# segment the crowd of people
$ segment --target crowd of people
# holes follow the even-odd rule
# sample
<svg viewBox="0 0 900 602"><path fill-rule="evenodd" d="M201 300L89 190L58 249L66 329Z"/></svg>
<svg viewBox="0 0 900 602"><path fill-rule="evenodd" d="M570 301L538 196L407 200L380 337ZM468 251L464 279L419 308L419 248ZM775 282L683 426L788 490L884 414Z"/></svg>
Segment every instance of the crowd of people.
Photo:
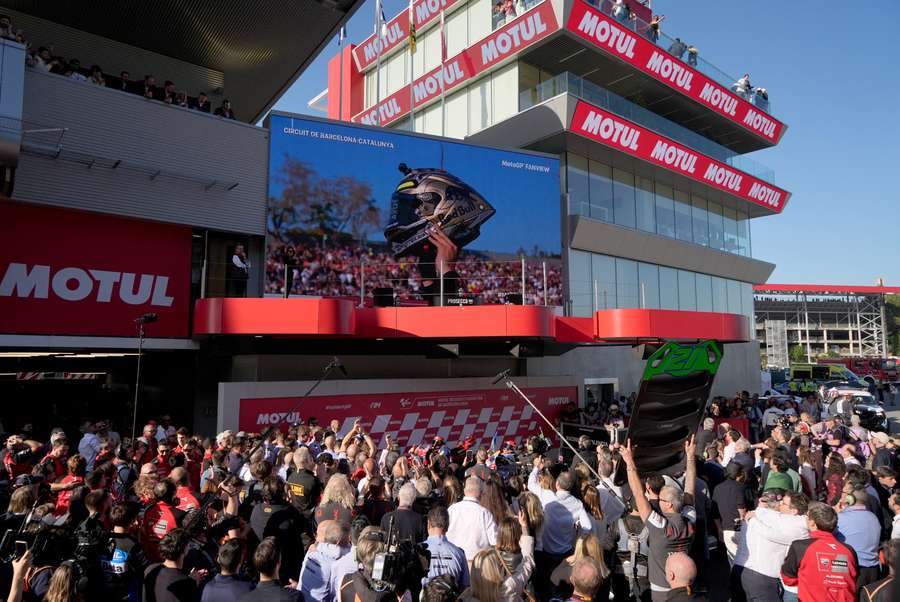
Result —
<svg viewBox="0 0 900 602"><path fill-rule="evenodd" d="M397 299L415 299L422 294L422 278L415 258L396 259L386 249L373 246L365 247L354 242L345 243L334 241L325 246L311 242L295 246L294 256L289 262L291 272L290 291L292 295L304 295L358 298L360 293L360 268L364 265L365 287L368 297L372 296L376 288L392 288ZM478 253L463 251L453 264L460 277L463 297L475 297L480 304L495 304L508 302L508 294L521 294L521 262L514 260L496 261ZM562 304L562 268L559 258L542 260L526 259L526 304L544 305L544 275L542 262L546 261L547 305L558 306ZM270 239L266 265L266 293L273 294L284 294L286 245Z"/></svg>
<svg viewBox="0 0 900 602"><path fill-rule="evenodd" d="M628 424L636 396L563 408L556 420L608 427L594 439L582 435L578 454L567 462L557 443L537 435L522 441L435 441L409 447L387 435L377 442L362 424L331 421L327 428L311 417L286 429L253 434L225 431L210 439L173 425L169 415L147 423L133 442L113 430L108 420L85 420L76 439L56 427L44 438L27 429L7 437L0 490L0 590L9 602L115 600L131 601L380 600L468 601L571 600L701 600L713 595L709 588L726 561L731 568L731 600L897 600L893 577L900 551L900 497L896 482L900 438L862 431L840 417L812 408L815 393L801 403L766 404L742 391L732 399L714 398L701 428L684 443L683 472L642 472L639 450L612 434ZM744 435L726 421L748 417L752 431Z"/></svg>
<svg viewBox="0 0 900 602"><path fill-rule="evenodd" d="M209 97L204 91L198 92L196 96L189 96L187 91L178 89L174 82L167 80L159 87L153 74L144 75L143 79L133 80L129 71L123 70L116 76L105 72L99 65L83 66L78 58L68 58L54 54L52 45L34 47L26 37L23 30L15 27L11 17L5 14L0 14L0 37L13 40L26 46L26 66L33 69L66 77L70 79L140 95L145 98L206 113L213 113L217 116L228 119L236 119L229 99L224 99L221 105L213 111Z"/></svg>

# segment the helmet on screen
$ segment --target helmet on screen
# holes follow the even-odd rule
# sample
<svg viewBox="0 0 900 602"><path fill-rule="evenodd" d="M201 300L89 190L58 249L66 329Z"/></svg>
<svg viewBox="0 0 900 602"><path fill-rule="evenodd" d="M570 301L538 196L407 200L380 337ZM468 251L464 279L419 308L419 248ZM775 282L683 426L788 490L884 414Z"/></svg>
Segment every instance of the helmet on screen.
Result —
<svg viewBox="0 0 900 602"><path fill-rule="evenodd" d="M480 226L494 214L495 210L477 191L457 177L441 169L431 168L411 169L401 162L399 168L404 177L396 187L391 199L390 223L385 227L384 235L396 257L412 255L421 257L426 254L430 245L428 234L431 226L439 227L460 249L474 240L480 235Z"/></svg>

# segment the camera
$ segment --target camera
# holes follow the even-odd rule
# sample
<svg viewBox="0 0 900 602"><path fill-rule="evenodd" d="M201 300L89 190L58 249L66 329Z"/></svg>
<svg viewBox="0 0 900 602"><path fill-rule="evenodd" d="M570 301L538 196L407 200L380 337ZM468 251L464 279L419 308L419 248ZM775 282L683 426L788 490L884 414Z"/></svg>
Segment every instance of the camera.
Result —
<svg viewBox="0 0 900 602"><path fill-rule="evenodd" d="M430 566L431 554L427 547L424 543L415 544L407 539L400 542L398 533L394 527L394 517L391 517L386 538L386 543L384 551L377 553L374 559L372 574L372 578L375 583L382 591L391 590L398 592L402 592L419 583L428 572Z"/></svg>

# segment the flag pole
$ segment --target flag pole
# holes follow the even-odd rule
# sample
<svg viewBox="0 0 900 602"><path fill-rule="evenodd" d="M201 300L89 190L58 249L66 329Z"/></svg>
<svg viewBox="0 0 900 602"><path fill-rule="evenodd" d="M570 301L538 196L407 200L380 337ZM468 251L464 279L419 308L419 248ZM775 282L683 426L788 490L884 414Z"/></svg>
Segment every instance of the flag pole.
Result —
<svg viewBox="0 0 900 602"><path fill-rule="evenodd" d="M440 31L441 53L440 73L441 91L441 135L446 137L445 124L446 119L445 112L445 70L446 50L445 27L445 12L442 7L440 14Z"/></svg>
<svg viewBox="0 0 900 602"><path fill-rule="evenodd" d="M414 90L413 86L414 78L414 55L416 51L417 35L414 18L413 4L414 0L410 0L408 17L409 19L409 78L409 95L410 117L410 132L415 132L414 109Z"/></svg>
<svg viewBox="0 0 900 602"><path fill-rule="evenodd" d="M339 90L338 113L338 119L343 121L343 106L342 102L343 84L343 50L342 43L345 36L345 28L343 25L340 30L338 43L339 45Z"/></svg>
<svg viewBox="0 0 900 602"><path fill-rule="evenodd" d="M375 8L375 22L374 26L376 57L376 101L375 105L376 117L376 124L381 127L380 104L380 70L381 50L383 42L381 38L381 21L382 5L381 0L377 0Z"/></svg>

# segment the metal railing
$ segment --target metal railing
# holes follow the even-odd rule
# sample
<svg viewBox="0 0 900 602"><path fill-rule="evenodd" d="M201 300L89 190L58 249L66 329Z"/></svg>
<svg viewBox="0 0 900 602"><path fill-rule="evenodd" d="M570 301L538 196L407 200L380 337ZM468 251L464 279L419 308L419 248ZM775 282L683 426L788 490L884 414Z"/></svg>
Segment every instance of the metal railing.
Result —
<svg viewBox="0 0 900 602"><path fill-rule="evenodd" d="M695 52L689 52L691 43L673 38L663 31L666 26L664 21L655 33L650 24L626 10L620 15L615 14L613 1L609 0L582 0L613 18L622 25L654 43L668 53L696 69L753 104L766 113L772 114L772 106L768 99L750 90L745 92L738 89L736 85L737 79L699 55L699 50L693 45Z"/></svg>
<svg viewBox="0 0 900 602"><path fill-rule="evenodd" d="M770 181L774 179L774 171L768 167L733 151L685 127L667 119L571 72L563 72L519 94L519 112L564 93L569 93L599 107L604 108L692 148L697 151L757 177Z"/></svg>

